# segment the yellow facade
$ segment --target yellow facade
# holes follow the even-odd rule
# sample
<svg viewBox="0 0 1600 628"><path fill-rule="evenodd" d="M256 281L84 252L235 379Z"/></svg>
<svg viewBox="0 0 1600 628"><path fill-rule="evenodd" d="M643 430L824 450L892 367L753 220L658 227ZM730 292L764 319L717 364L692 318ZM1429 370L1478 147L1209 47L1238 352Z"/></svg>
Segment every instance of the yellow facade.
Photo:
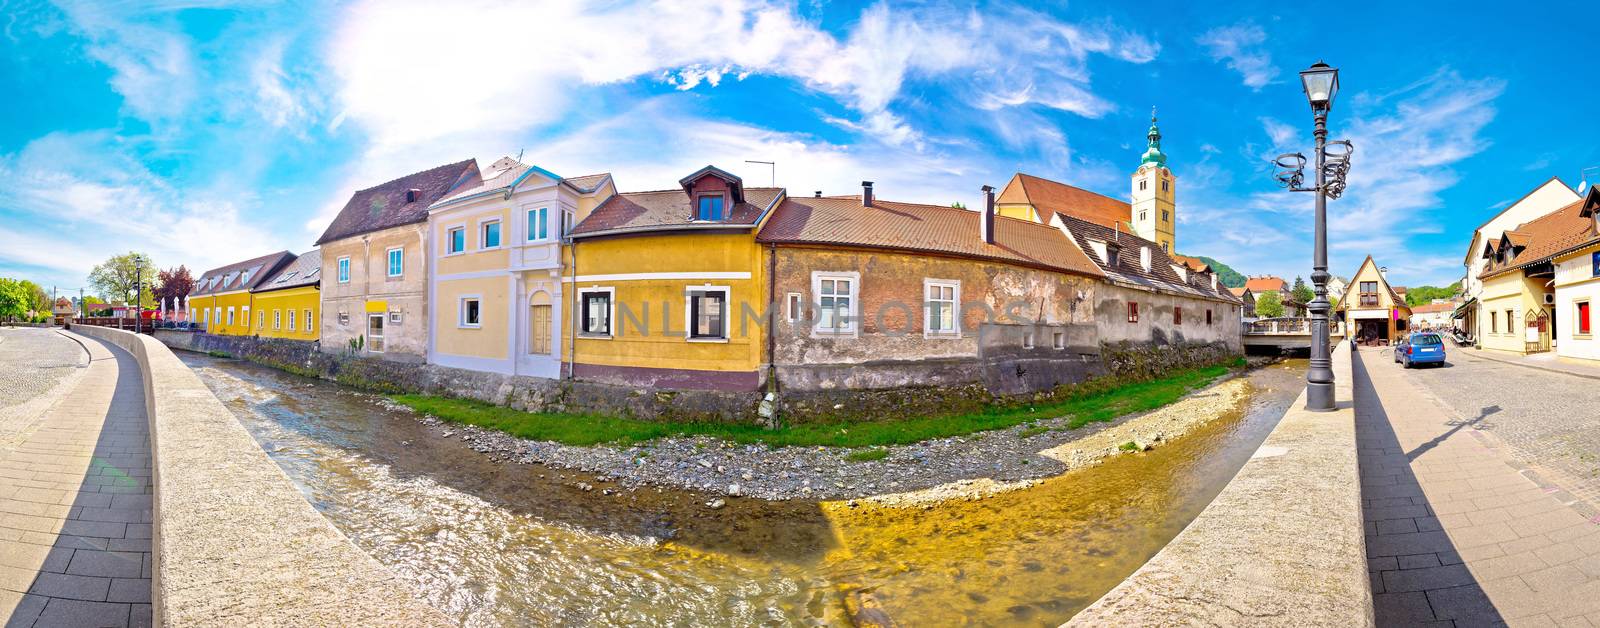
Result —
<svg viewBox="0 0 1600 628"><path fill-rule="evenodd" d="M1483 348L1520 354L1549 349L1549 321L1543 301L1547 279L1528 278L1519 270L1485 279L1482 285L1478 318L1480 342ZM1545 317L1543 332L1540 327L1541 316Z"/></svg>
<svg viewBox="0 0 1600 628"><path fill-rule="evenodd" d="M321 313L319 289L315 286L292 288L254 293L252 309L254 316L252 335L264 337L314 341L320 338L319 318Z"/></svg>
<svg viewBox="0 0 1600 628"><path fill-rule="evenodd" d="M1033 206L1026 204L996 204L996 212L998 215L1033 222L1041 222Z"/></svg>
<svg viewBox="0 0 1600 628"><path fill-rule="evenodd" d="M1406 330L1405 325L1413 313L1403 300L1397 300L1381 269L1369 255L1349 282L1347 291L1340 299L1337 309L1344 315L1347 334L1359 341L1378 339L1393 342ZM1363 284L1369 284L1374 287L1369 291Z"/></svg>
<svg viewBox="0 0 1600 628"><path fill-rule="evenodd" d="M212 334L245 336L253 334L251 318L254 314L252 295L246 291L240 291L195 297L189 299L190 320L204 322L207 332Z"/></svg>
<svg viewBox="0 0 1600 628"><path fill-rule="evenodd" d="M614 307L611 336L603 337L581 334L580 312L575 305L562 332L574 351L568 359L579 364L724 372L757 372L762 364L764 329L758 322L771 300L767 293L766 252L755 241L753 232L737 233L674 233L585 240L567 248L568 269L567 290L572 303L581 305L585 292L611 290ZM727 288L725 340L692 340L687 337L687 295L691 288Z"/></svg>

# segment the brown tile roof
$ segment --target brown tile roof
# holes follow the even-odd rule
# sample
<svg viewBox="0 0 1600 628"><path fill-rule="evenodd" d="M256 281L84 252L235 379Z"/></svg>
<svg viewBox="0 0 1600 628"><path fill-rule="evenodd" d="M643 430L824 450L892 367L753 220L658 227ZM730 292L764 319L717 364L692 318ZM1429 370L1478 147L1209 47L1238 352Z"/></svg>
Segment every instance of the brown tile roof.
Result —
<svg viewBox="0 0 1600 628"><path fill-rule="evenodd" d="M489 174L494 175L487 179L473 178L456 187L452 192L431 204L430 209L454 203L473 196L507 188L532 167L507 158L496 162L495 166L501 166L496 174L493 166Z"/></svg>
<svg viewBox="0 0 1600 628"><path fill-rule="evenodd" d="M1098 277L1103 275L1088 257L1071 245L1056 228L1028 221L997 216L995 244L983 243L979 231L979 212L950 207L899 202L875 199L873 207L863 207L859 196L787 198L757 236L759 242L834 245L924 252L1004 262Z"/></svg>
<svg viewBox="0 0 1600 628"><path fill-rule="evenodd" d="M327 242L387 228L426 221L429 206L464 183L478 180L479 172L475 160L469 159L409 175L369 188L355 192L345 206L315 244L319 246ZM408 189L418 189L421 193L413 202L407 202L406 195Z"/></svg>
<svg viewBox="0 0 1600 628"><path fill-rule="evenodd" d="M1016 173L997 197L997 204L1029 204L1035 207L1041 217L1046 218L1053 214L1065 214L1108 227L1132 221L1131 205L1127 202L1062 183L1022 173Z"/></svg>
<svg viewBox="0 0 1600 628"><path fill-rule="evenodd" d="M623 193L612 196L576 225L571 232L574 237L589 236L615 232L646 231L655 228L684 227L707 228L753 226L781 194L783 188L744 188L745 202L734 204L727 220L713 223L693 220L692 198L682 189Z"/></svg>
<svg viewBox="0 0 1600 628"><path fill-rule="evenodd" d="M252 291L256 292L264 292L320 284L321 257L319 249L313 249L294 258L292 262L284 265L269 277L259 283Z"/></svg>
<svg viewBox="0 0 1600 628"><path fill-rule="evenodd" d="M1290 286L1284 279L1274 276L1264 276L1260 277L1249 277L1245 286L1252 291L1258 293L1268 291L1290 292Z"/></svg>
<svg viewBox="0 0 1600 628"><path fill-rule="evenodd" d="M280 268L295 258L288 250L266 255L212 269L201 274L194 289L189 296L194 297L254 288Z"/></svg>
<svg viewBox="0 0 1600 628"><path fill-rule="evenodd" d="M1600 239L1594 220L1583 211L1590 198L1600 203L1600 194L1591 193L1586 200L1580 200L1532 221L1518 226L1513 232L1526 236L1527 246L1508 264L1502 267L1491 267L1482 274L1482 278L1492 277L1547 261L1558 255L1589 244Z"/></svg>
<svg viewBox="0 0 1600 628"><path fill-rule="evenodd" d="M611 177L611 173L599 173L597 174L587 175L576 177L567 177L564 181L581 192L593 192L602 182Z"/></svg>
<svg viewBox="0 0 1600 628"><path fill-rule="evenodd" d="M1246 293L1250 289L1247 287L1239 287L1235 288L1227 288L1234 296L1242 298Z"/></svg>
<svg viewBox="0 0 1600 628"><path fill-rule="evenodd" d="M1160 245L1117 229L1065 214L1055 214L1055 219L1060 221L1074 237L1078 246L1100 269L1108 279L1145 287L1157 291L1237 303L1241 300L1218 282L1214 291L1209 281L1187 281L1178 275L1171 260ZM1099 260L1099 254L1091 244L1091 240L1120 243L1123 249L1113 260ZM1150 250L1151 264L1147 272L1140 262L1140 248Z"/></svg>

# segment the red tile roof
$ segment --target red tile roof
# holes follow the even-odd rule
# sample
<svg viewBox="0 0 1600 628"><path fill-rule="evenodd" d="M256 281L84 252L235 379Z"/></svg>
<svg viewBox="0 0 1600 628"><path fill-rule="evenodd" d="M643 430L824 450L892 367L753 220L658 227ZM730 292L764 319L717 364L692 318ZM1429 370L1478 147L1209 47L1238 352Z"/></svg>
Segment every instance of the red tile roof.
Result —
<svg viewBox="0 0 1600 628"><path fill-rule="evenodd" d="M1411 309L1413 314L1421 314L1441 312L1453 312L1458 304L1447 302L1443 303L1433 303L1415 306Z"/></svg>
<svg viewBox="0 0 1600 628"><path fill-rule="evenodd" d="M1094 263L1058 230L1047 225L1003 217L995 217L996 244L983 243L979 230L980 212L950 207L897 202L875 199L873 207L863 207L859 196L787 198L757 235L758 241L771 243L835 245L934 253L1004 262L1096 277L1103 276Z"/></svg>
<svg viewBox="0 0 1600 628"><path fill-rule="evenodd" d="M469 159L409 175L355 192L316 243L319 246L327 242L383 229L426 221L429 206L462 184L478 180L480 175L475 160ZM412 188L420 192L414 200L407 202L407 192Z"/></svg>
<svg viewBox="0 0 1600 628"><path fill-rule="evenodd" d="M1246 287L1252 291L1258 293L1268 291L1290 292L1290 286L1286 281L1279 277L1273 276L1264 276L1260 277L1251 277L1247 279Z"/></svg>
<svg viewBox="0 0 1600 628"><path fill-rule="evenodd" d="M1175 261L1189 268L1191 271L1198 272L1209 270L1210 266L1198 258L1176 254L1170 254L1170 257Z"/></svg>
<svg viewBox="0 0 1600 628"><path fill-rule="evenodd" d="M1065 214L1108 227L1131 221L1131 205L1127 202L1062 183L1018 172L1002 190L996 201L1001 204L1028 204L1033 206L1042 218L1054 214Z"/></svg>
<svg viewBox="0 0 1600 628"><path fill-rule="evenodd" d="M784 191L780 188L744 188L745 202L735 204L726 220L713 223L693 220L692 198L682 189L623 193L612 196L572 229L572 235L577 237L598 235L613 232L648 230L654 228L679 227L713 228L726 227L752 227Z"/></svg>

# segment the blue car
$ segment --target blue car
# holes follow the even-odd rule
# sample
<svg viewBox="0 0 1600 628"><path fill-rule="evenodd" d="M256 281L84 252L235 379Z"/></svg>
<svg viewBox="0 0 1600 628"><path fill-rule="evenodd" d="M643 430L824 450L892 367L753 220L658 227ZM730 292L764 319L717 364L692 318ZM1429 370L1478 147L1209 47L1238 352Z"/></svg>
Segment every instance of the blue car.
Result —
<svg viewBox="0 0 1600 628"><path fill-rule="evenodd" d="M1410 368L1419 364L1433 364L1444 365L1446 358L1446 352L1441 334L1431 332L1410 333L1393 348L1395 362L1403 364L1404 368Z"/></svg>

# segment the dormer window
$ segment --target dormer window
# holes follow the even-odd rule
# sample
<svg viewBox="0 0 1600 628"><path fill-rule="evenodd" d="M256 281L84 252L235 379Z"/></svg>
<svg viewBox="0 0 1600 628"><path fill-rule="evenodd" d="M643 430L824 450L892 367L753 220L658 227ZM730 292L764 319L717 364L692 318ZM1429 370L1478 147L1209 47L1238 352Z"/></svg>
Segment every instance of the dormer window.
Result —
<svg viewBox="0 0 1600 628"><path fill-rule="evenodd" d="M724 202L724 197L720 195L706 195L698 197L697 202L696 220L705 221L721 221L725 219Z"/></svg>

